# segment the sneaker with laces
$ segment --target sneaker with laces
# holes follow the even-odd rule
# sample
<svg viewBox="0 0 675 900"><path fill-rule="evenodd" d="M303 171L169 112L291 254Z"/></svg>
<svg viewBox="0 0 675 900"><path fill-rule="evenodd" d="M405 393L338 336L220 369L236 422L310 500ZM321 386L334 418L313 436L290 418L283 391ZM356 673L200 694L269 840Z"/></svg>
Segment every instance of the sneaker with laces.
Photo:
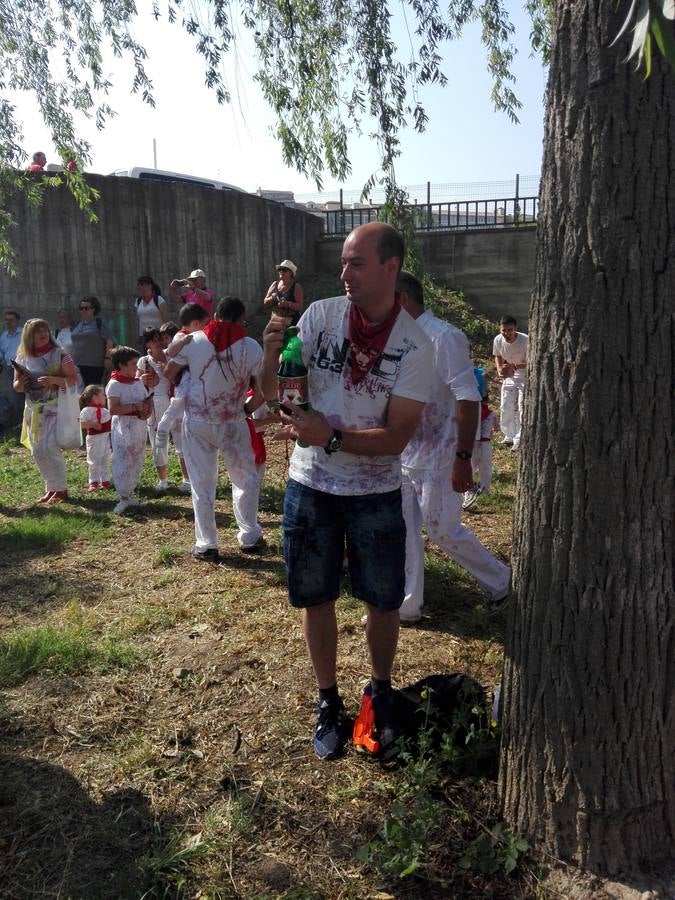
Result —
<svg viewBox="0 0 675 900"><path fill-rule="evenodd" d="M179 492L184 493L182 494L187 494L191 493L191 483L184 479L178 487Z"/></svg>
<svg viewBox="0 0 675 900"><path fill-rule="evenodd" d="M351 732L351 724L345 711L342 699L338 697L336 701L322 700L317 708L317 718L313 742L315 752L319 758L328 760L338 757L342 752Z"/></svg>
<svg viewBox="0 0 675 900"><path fill-rule="evenodd" d="M462 509L465 510L471 507L475 503L478 498L480 494L480 488L475 487L463 493Z"/></svg>

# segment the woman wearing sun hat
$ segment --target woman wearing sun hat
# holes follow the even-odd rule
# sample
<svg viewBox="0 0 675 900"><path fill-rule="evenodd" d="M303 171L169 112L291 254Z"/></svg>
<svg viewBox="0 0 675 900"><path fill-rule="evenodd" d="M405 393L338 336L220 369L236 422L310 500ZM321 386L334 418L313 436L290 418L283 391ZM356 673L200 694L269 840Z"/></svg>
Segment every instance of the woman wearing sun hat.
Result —
<svg viewBox="0 0 675 900"><path fill-rule="evenodd" d="M192 271L189 275L182 279L173 279L170 284L170 298L173 303L185 304L196 303L204 308L211 318L213 314L214 291L206 287L206 273L199 268Z"/></svg>
<svg viewBox="0 0 675 900"><path fill-rule="evenodd" d="M302 311L304 298L302 287L295 279L297 267L291 260L286 259L277 265L278 279L271 284L264 299L264 305L272 308L280 314L284 315L291 319L291 324L296 324Z"/></svg>

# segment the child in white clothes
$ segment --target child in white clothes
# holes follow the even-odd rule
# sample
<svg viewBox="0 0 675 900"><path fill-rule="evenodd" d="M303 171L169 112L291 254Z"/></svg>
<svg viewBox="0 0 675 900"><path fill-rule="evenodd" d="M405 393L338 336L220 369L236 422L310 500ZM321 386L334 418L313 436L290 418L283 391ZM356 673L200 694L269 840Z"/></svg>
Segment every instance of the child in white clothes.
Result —
<svg viewBox="0 0 675 900"><path fill-rule="evenodd" d="M112 467L113 481L120 500L112 511L119 515L131 506L141 504L132 494L139 480L143 464L147 433L146 422L152 412L152 397L142 379L136 377L139 352L129 347L121 346L114 349L111 355L113 370L106 389L112 421ZM143 379L149 381L152 376L144 374Z"/></svg>
<svg viewBox="0 0 675 900"><path fill-rule="evenodd" d="M88 491L93 492L99 489L109 490L113 486L110 479L111 449L111 416L106 404L105 388L100 385L90 385L85 388L80 398L80 424L86 431L86 455L89 473L89 482Z"/></svg>
<svg viewBox="0 0 675 900"><path fill-rule="evenodd" d="M183 493L189 493L191 489L189 477L182 453L182 435L179 439L181 444L176 443L176 434L181 435L183 418L185 410L185 401L190 385L190 373L185 369L174 389L168 405L159 419L155 431L153 449L153 460L159 472L168 466L168 447L170 434L173 436L184 479L178 489ZM191 334L204 328L210 319L206 310L198 304L187 304L180 311L179 318L182 328L175 335L169 346L165 348L165 357L168 362L191 340Z"/></svg>
<svg viewBox="0 0 675 900"><path fill-rule="evenodd" d="M489 405L487 389L487 385L482 368L475 368L474 372L482 398L480 412L480 420L472 457L475 487L464 493L462 508L467 509L474 504L480 495L486 495L490 493L492 478L492 435L499 429L499 423L496 415Z"/></svg>
<svg viewBox="0 0 675 900"><path fill-rule="evenodd" d="M154 328L145 328L143 335L143 340L147 355L139 358L137 373L139 377L148 373L154 373L157 377L158 381L154 388L153 411L147 422L148 435L153 452L153 461L158 425L169 408L174 393L173 386L164 375L164 370L167 360L160 331ZM155 493L164 494L168 488L168 451L165 460L163 456L155 463L159 478ZM187 474L183 459L180 423L174 423L174 427L169 430L181 464L184 481L188 481Z"/></svg>

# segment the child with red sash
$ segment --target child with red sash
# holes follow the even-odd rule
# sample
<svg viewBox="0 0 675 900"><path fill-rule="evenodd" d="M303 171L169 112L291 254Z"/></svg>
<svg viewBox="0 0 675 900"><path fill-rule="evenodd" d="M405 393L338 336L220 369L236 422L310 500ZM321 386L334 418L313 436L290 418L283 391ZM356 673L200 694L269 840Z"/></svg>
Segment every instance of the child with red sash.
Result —
<svg viewBox="0 0 675 900"><path fill-rule="evenodd" d="M183 480L178 489L183 493L190 493L191 487L182 449L181 429L185 408L185 400L190 384L190 375L188 371L184 371L180 381L175 385L168 405L159 418L155 432L153 447L153 459L157 469L168 466L168 455L169 435L173 436L183 476ZM170 361L191 339L192 334L204 328L210 319L204 308L197 304L188 304L181 309L179 320L182 326L165 350L166 359Z"/></svg>
<svg viewBox="0 0 675 900"><path fill-rule="evenodd" d="M111 449L111 416L106 404L105 388L100 385L90 385L85 388L80 398L80 424L86 431L86 455L89 473L89 482L88 491L93 492L99 489L111 490L112 484L110 479Z"/></svg>
<svg viewBox="0 0 675 900"><path fill-rule="evenodd" d="M112 471L114 485L120 499L112 511L119 515L132 506L140 505L140 501L132 495L137 485L143 464L147 435L146 421L152 413L152 395L148 392L145 381L152 384L157 377L149 374L137 379L136 375L139 352L131 347L118 346L111 353L113 369L106 390L110 412L112 416Z"/></svg>

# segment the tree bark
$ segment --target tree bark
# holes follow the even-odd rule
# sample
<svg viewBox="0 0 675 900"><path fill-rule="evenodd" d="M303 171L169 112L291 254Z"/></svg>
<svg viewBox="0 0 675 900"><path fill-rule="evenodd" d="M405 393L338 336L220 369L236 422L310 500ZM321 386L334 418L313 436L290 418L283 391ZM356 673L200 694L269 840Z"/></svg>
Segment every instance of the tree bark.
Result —
<svg viewBox="0 0 675 900"><path fill-rule="evenodd" d="M656 53L650 78L624 61L632 34L610 48L629 6L609 0L563 0L557 3L548 95L536 273L530 320L529 378L514 525L514 583L517 596L507 629L500 786L505 816L512 828L531 837L554 855L594 871L613 874L647 868L675 854L675 692L673 554L674 519L673 300L675 296L675 75Z"/></svg>

